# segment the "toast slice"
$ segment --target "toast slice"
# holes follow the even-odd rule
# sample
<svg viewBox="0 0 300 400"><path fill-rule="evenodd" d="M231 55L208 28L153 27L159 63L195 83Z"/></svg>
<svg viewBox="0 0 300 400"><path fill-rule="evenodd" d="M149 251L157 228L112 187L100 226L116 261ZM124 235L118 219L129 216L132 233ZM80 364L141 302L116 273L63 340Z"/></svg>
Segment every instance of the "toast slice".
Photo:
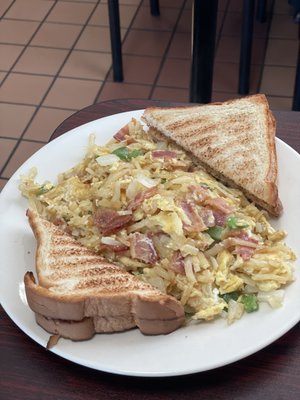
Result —
<svg viewBox="0 0 300 400"><path fill-rule="evenodd" d="M141 119L151 128L149 132L156 135L161 134L175 142L189 152L201 166L218 179L224 183L242 190L246 196L273 215L278 216L282 210L282 205L279 199L277 182L278 174L277 159L275 143L275 121L265 96L259 94L220 103L174 108L162 108L156 107L146 108Z"/></svg>
<svg viewBox="0 0 300 400"><path fill-rule="evenodd" d="M37 241L36 259L37 283L32 272L27 272L24 278L27 300L30 307L36 314L36 320L46 331L74 340L88 339L98 332L118 332L137 327L145 334L165 334L171 332L181 326L184 321L184 312L183 307L175 298L165 294L114 264L108 262L98 255L87 249L68 234L52 223L42 218L34 210L27 210L27 216Z"/></svg>

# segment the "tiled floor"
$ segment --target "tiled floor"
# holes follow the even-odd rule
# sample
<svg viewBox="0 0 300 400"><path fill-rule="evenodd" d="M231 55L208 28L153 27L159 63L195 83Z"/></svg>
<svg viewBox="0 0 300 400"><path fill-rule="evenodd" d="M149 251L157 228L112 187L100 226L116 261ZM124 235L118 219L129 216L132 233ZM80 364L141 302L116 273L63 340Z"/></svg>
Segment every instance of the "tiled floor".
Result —
<svg viewBox="0 0 300 400"><path fill-rule="evenodd" d="M23 161L47 142L54 129L66 118L77 110L95 102L119 97L188 101L188 92L190 65L191 14L191 0L160 0L161 17L151 17L149 9L149 0L120 0L121 32L123 39L123 58L125 81L117 84L112 80L109 30L108 25L107 0L0 0L0 7L0 85L0 190ZM287 0L272 0L267 2L274 13L269 13L267 22L263 24L255 22L251 79L251 92L266 92L273 109L291 109L298 41L297 36L298 26L293 23L292 12ZM223 100L237 96L242 0L219 0L217 41L213 88L213 100Z"/></svg>

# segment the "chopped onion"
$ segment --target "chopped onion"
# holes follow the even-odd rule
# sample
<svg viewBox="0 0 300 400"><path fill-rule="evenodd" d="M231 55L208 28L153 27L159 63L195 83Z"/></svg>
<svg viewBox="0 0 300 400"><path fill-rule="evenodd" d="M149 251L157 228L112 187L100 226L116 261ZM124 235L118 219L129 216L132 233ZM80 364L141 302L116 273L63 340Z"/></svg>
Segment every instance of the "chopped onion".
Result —
<svg viewBox="0 0 300 400"><path fill-rule="evenodd" d="M126 197L130 200L134 199L134 198L140 190L140 186L139 182L135 179L133 179L129 184L126 189Z"/></svg>
<svg viewBox="0 0 300 400"><path fill-rule="evenodd" d="M284 297L284 290L280 289L269 292L261 292L263 291L258 292L257 297L258 300L262 302L267 302L274 310L274 308L278 308L282 305Z"/></svg>
<svg viewBox="0 0 300 400"><path fill-rule="evenodd" d="M105 236L101 238L101 243L108 245L114 246L118 245L116 246L120 245L120 242L110 237L105 237Z"/></svg>
<svg viewBox="0 0 300 400"><path fill-rule="evenodd" d="M237 320L239 320L242 316L244 312L244 305L232 299L228 302L228 307L227 320L228 324L231 324Z"/></svg>
<svg viewBox="0 0 300 400"><path fill-rule="evenodd" d="M157 186L158 183L154 180L144 175L140 174L139 173L136 177L136 180L144 186L148 188L154 187Z"/></svg>
<svg viewBox="0 0 300 400"><path fill-rule="evenodd" d="M116 162L120 161L120 159L117 155L113 154L106 154L108 155L103 155L96 158L97 163L102 166L106 166L114 164Z"/></svg>

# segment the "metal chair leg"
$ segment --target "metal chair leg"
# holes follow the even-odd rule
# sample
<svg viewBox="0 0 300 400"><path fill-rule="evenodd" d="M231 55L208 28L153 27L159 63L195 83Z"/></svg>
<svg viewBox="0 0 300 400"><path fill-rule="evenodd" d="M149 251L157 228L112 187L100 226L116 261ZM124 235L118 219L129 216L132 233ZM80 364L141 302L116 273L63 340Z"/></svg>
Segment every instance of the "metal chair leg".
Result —
<svg viewBox="0 0 300 400"><path fill-rule="evenodd" d="M249 88L251 63L252 43L253 32L254 16L254 0L244 0L243 11L242 33L241 38L240 58L239 71L239 78L238 93L244 95L249 93Z"/></svg>
<svg viewBox="0 0 300 400"><path fill-rule="evenodd" d="M109 21L110 29L111 45L112 53L113 75L113 80L117 82L123 81L123 71L122 58L121 39L120 28L119 5L119 0L108 0Z"/></svg>
<svg viewBox="0 0 300 400"><path fill-rule="evenodd" d="M267 9L266 11L267 5L267 1L265 0L258 0L257 2L256 17L257 21L258 21L261 23L265 23L267 19Z"/></svg>
<svg viewBox="0 0 300 400"><path fill-rule="evenodd" d="M209 103L211 100L215 46L218 0L198 0L194 2L193 17L193 34L192 59L190 85L190 101L200 103Z"/></svg>
<svg viewBox="0 0 300 400"><path fill-rule="evenodd" d="M160 14L159 0L150 0L150 7L151 15L154 16L159 16Z"/></svg>

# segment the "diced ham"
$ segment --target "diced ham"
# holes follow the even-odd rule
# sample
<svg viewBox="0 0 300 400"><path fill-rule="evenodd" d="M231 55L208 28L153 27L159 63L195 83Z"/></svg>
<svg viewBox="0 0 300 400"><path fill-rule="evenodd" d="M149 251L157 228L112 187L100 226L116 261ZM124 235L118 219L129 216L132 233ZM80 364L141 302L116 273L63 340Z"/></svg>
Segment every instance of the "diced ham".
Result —
<svg viewBox="0 0 300 400"><path fill-rule="evenodd" d="M108 235L116 232L120 230L130 223L132 219L132 214L126 215L121 215L116 211L112 209L106 208L100 208L93 214L93 221L103 235Z"/></svg>
<svg viewBox="0 0 300 400"><path fill-rule="evenodd" d="M218 211L226 215L227 215L233 212L233 208L227 204L225 200L221 197L216 197L218 198L209 198L205 199L205 205L209 206L210 207L214 210Z"/></svg>
<svg viewBox="0 0 300 400"><path fill-rule="evenodd" d="M190 222L191 223L185 223L187 222L183 221L183 226L186 231L191 232L201 232L207 230L207 226L204 223L201 217L197 211L194 204L190 202L183 200L179 203L182 209L186 215Z"/></svg>
<svg viewBox="0 0 300 400"><path fill-rule="evenodd" d="M224 226L227 220L228 215L218 211L214 211L214 210L212 211L214 216L215 221L215 225L222 226Z"/></svg>
<svg viewBox="0 0 300 400"><path fill-rule="evenodd" d="M204 187L200 185L189 185L188 188L193 194L194 198L200 203L204 202L205 200L210 198L211 196L209 190Z"/></svg>
<svg viewBox="0 0 300 400"><path fill-rule="evenodd" d="M163 150L154 150L156 151L152 151L151 155L155 158L175 158L177 157L177 153L173 151Z"/></svg>
<svg viewBox="0 0 300 400"><path fill-rule="evenodd" d="M211 210L207 208L202 208L200 212L200 215L204 223L208 228L213 226L218 225L215 215L215 213Z"/></svg>
<svg viewBox="0 0 300 400"><path fill-rule="evenodd" d="M126 251L130 248L124 244L121 243L117 245L103 244L101 244L100 248L100 252L102 250L108 250L117 253Z"/></svg>
<svg viewBox="0 0 300 400"><path fill-rule="evenodd" d="M132 200L128 203L127 208L129 210L135 210L139 205L143 203L144 200L150 198L156 194L158 189L156 188L158 187L152 187L138 193L133 200Z"/></svg>
<svg viewBox="0 0 300 400"><path fill-rule="evenodd" d="M252 248L244 246L236 246L234 252L242 257L244 261L248 261L251 258L255 251L255 248Z"/></svg>
<svg viewBox="0 0 300 400"><path fill-rule="evenodd" d="M130 247L131 257L139 260L151 265L154 265L158 258L153 242L147 235L139 233L140 232L136 232L131 235L130 240Z"/></svg>
<svg viewBox="0 0 300 400"><path fill-rule="evenodd" d="M120 142L125 140L127 134L128 136L129 132L129 128L128 125L126 125L120 129L116 134L113 135L114 139Z"/></svg>
<svg viewBox="0 0 300 400"><path fill-rule="evenodd" d="M173 255L170 262L170 268L177 273L184 275L185 273L185 269L184 258L181 253L180 251L175 251L173 254Z"/></svg>

